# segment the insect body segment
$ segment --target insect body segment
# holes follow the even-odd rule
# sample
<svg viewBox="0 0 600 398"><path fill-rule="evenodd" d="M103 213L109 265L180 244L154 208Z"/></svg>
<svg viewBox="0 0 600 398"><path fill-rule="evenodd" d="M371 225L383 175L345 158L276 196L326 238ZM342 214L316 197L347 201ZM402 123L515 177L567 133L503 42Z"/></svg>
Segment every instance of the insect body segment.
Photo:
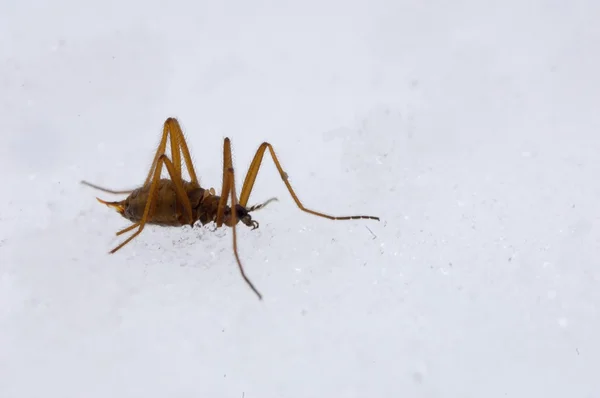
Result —
<svg viewBox="0 0 600 398"><path fill-rule="evenodd" d="M189 150L178 121L174 118L169 118L164 122L163 133L149 172L143 185L137 189L126 191L118 191L107 189L82 180L82 183L96 189L112 194L129 194L124 200L111 202L96 198L99 202L114 209L125 218L132 222L130 226L117 232L118 235L138 229L109 253L114 253L140 234L146 224L176 227L186 225L194 225L197 221L204 225L213 221L219 227L225 225L233 229L233 251L242 277L261 300L262 296L246 276L238 254L237 245L236 223L240 222L253 229L259 228L259 223L251 217L250 213L260 209L278 199L272 198L260 204L246 206L252 190L265 152L267 148L289 192L300 209L312 214L334 220L345 220L362 218L380 220L373 216L332 216L305 208L293 190L271 144L264 142L258 149L245 178L239 200L235 188L235 174L232 163L230 139L225 137L223 151L223 170L221 195L216 195L214 188L206 189L201 187L194 169ZM182 179L182 157L190 177L190 182ZM171 146L171 159L165 153L168 138ZM161 178L163 167L167 169L170 178Z"/></svg>

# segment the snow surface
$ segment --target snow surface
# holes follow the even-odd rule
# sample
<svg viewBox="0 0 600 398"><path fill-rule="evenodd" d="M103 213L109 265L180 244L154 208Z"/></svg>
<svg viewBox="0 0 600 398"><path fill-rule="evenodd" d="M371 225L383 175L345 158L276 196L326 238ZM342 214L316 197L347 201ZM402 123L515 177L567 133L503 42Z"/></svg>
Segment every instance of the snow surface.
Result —
<svg viewBox="0 0 600 398"><path fill-rule="evenodd" d="M306 397L600 397L600 338L600 159L600 34L598 1L358 1L100 2L4 0L0 6L0 163L2 174L0 208L0 397L230 397L235 398ZM203 185L220 189L223 137L231 137L239 187L256 148L264 139L272 142L297 192L308 207L338 215L373 214L383 220L329 221L298 211L267 156L250 203L276 196L281 200L256 213L261 229L239 228L240 254L248 275L265 297L261 303L241 279L231 250L231 230L150 227L114 256L107 253L123 239L113 234L130 223L94 200L120 198L79 185L81 178L121 190L142 183L167 116L180 118Z"/></svg>

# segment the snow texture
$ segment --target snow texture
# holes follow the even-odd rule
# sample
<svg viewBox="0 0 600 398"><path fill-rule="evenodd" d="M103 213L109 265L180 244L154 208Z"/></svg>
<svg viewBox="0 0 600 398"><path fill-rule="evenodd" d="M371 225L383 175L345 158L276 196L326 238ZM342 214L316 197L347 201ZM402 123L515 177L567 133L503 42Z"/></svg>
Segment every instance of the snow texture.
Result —
<svg viewBox="0 0 600 398"><path fill-rule="evenodd" d="M2 172L0 212L0 398L193 397L229 398L501 397L588 398L600 396L600 249L600 74L600 4L593 0L480 2L472 0L422 2L415 0L163 2L153 1L53 2L4 0L0 6L0 164ZM233 256L230 229L147 227L139 237L112 256L107 252L124 239L114 233L130 223L94 199L121 199L78 184L83 179L117 189L133 188L144 180L166 117L177 116L184 128L202 185L221 190L223 137L231 137L238 190L259 143L271 141L296 191L307 207L338 215L374 214L382 220L329 221L299 211L267 155L249 202L257 203L276 195L280 200L255 213L260 229L238 228L240 254L248 275L265 297L261 303L241 279Z"/></svg>

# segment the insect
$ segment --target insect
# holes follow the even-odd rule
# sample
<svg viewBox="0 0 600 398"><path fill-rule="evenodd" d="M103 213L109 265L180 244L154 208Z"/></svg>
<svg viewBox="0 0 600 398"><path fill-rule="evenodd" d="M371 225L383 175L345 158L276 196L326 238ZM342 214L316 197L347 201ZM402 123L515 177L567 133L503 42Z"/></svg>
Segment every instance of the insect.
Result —
<svg viewBox="0 0 600 398"><path fill-rule="evenodd" d="M333 220L368 219L380 220L378 217L361 215L337 217L305 208L292 188L271 144L267 142L262 143L255 154L245 178L239 199L236 194L234 169L232 163L231 145L229 137L224 139L223 154L223 170L221 195L216 195L214 188L207 189L202 187L194 169L189 150L180 125L177 119L170 117L164 122L162 136L146 179L142 186L133 190L117 191L101 187L86 181L81 183L96 189L113 194L129 194L124 200L111 202L96 198L101 203L114 209L122 216L132 222L131 225L117 232L117 236L136 229L134 233L112 250L111 254L120 249L141 233L147 224L174 227L188 225L192 226L198 221L203 225L214 222L218 228L224 225L232 228L233 244L233 251L241 276L258 297L262 299L261 294L246 275L239 256L237 247L236 224L241 221L245 225L255 230L260 224L252 218L251 213L264 207L277 198L272 198L258 205L247 206L265 151L269 150L273 161L283 181L296 204L302 210L308 213ZM182 157L190 177L190 182L182 179ZM163 166L167 169L170 178L161 178ZM166 156L166 147L169 139L172 157Z"/></svg>

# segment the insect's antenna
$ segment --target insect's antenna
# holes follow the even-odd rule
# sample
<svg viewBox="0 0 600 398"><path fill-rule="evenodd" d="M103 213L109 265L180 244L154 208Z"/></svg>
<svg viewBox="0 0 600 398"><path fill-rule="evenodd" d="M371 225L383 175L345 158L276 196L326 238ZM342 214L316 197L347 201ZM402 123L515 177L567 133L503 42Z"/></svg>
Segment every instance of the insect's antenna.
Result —
<svg viewBox="0 0 600 398"><path fill-rule="evenodd" d="M246 209L249 212L255 211L265 207L265 206L274 201L278 201L279 200L275 197L273 197L264 202L260 204L254 205Z"/></svg>

